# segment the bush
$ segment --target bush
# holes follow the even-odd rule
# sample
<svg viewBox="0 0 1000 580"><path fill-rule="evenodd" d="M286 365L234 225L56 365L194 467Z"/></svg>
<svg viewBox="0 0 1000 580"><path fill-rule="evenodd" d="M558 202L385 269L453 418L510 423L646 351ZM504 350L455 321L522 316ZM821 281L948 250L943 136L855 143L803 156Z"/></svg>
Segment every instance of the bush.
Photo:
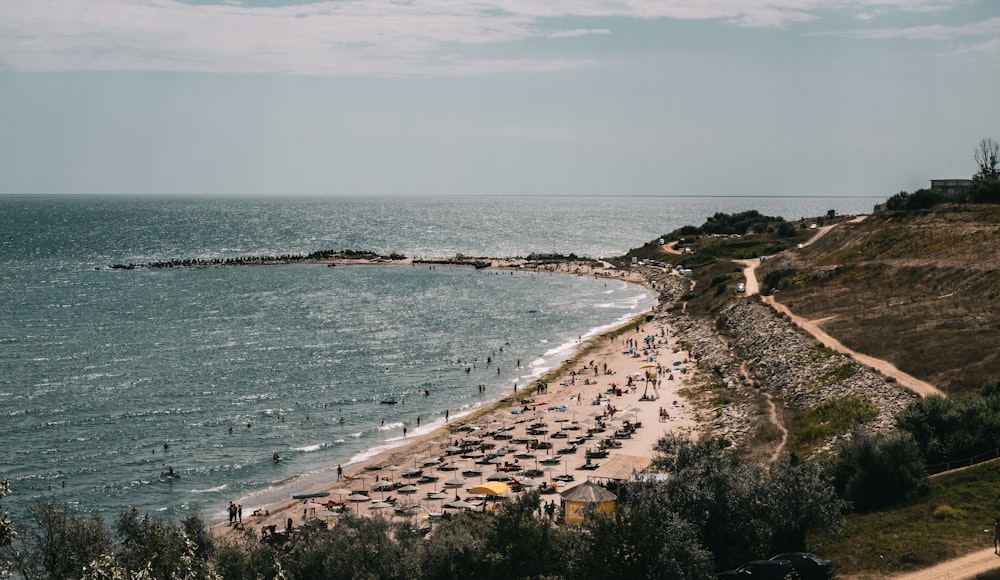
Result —
<svg viewBox="0 0 1000 580"><path fill-rule="evenodd" d="M850 439L841 443L827 468L840 497L851 502L857 511L866 512L880 509L911 498L926 491L928 483L927 475L917 443L908 432L894 432L886 434L870 434L856 431Z"/></svg>
<svg viewBox="0 0 1000 580"><path fill-rule="evenodd" d="M897 418L897 426L912 435L928 465L932 465L967 459L975 455L1000 447L1000 380L982 389L979 393L956 399L946 399L935 395L913 401Z"/></svg>

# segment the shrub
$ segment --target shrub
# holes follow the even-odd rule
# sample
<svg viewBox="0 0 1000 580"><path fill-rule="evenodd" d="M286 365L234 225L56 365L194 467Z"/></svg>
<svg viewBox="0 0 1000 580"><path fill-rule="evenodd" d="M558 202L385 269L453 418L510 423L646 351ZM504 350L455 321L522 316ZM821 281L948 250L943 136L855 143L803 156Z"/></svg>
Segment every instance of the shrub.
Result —
<svg viewBox="0 0 1000 580"><path fill-rule="evenodd" d="M855 431L850 439L838 445L836 454L829 463L827 469L840 496L853 503L855 509L862 512L873 511L911 498L927 490L927 475L917 443L908 432L895 432L884 434L871 434Z"/></svg>

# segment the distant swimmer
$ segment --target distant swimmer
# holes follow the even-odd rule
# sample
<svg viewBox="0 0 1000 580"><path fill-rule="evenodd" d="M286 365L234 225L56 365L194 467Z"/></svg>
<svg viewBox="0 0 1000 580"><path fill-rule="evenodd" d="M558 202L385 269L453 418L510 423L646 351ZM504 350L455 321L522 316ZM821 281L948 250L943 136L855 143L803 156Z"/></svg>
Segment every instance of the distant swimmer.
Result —
<svg viewBox="0 0 1000 580"><path fill-rule="evenodd" d="M276 462L280 461L281 458L278 452L276 451L274 451L272 457L273 461Z"/></svg>

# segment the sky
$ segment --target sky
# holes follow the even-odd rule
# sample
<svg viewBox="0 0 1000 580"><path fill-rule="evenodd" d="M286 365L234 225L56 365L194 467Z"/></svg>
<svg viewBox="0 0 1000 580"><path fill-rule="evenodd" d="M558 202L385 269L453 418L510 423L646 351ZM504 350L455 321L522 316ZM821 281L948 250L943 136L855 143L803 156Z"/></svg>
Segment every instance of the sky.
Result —
<svg viewBox="0 0 1000 580"><path fill-rule="evenodd" d="M885 196L926 186L932 178L970 177L976 170L972 152L982 137L1000 138L1000 0L0 0L0 194L68 194L374 196L378 195Z"/></svg>

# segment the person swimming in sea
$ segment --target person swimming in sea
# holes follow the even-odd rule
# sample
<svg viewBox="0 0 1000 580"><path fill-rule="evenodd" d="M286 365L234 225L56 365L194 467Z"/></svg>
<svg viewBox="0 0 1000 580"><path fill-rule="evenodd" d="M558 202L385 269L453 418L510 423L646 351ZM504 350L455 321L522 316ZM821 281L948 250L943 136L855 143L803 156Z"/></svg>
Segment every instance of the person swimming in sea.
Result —
<svg viewBox="0 0 1000 580"><path fill-rule="evenodd" d="M280 457L279 453L276 451L274 451L272 457L273 461L276 462L280 461L281 458Z"/></svg>

